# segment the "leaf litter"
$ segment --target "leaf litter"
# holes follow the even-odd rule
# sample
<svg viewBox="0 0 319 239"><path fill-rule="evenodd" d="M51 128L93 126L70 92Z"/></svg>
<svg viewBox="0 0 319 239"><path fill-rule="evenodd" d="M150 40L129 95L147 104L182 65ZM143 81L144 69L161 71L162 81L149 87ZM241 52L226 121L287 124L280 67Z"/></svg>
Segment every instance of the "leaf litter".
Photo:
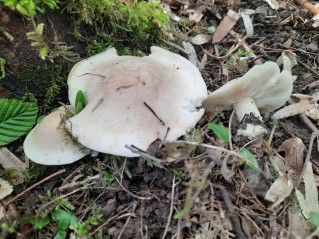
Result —
<svg viewBox="0 0 319 239"><path fill-rule="evenodd" d="M100 232L114 238L255 238L280 237L305 238L316 231L315 225L308 220L312 212L318 213L318 193L316 181L318 177L312 168L316 165L317 148L311 148L311 130L302 131L304 121L295 116L308 111L316 104L316 100L310 102L309 110L305 105L296 113L284 119L278 119L277 125L271 118L274 112L264 118L268 132L264 139L251 140L228 137L233 135L240 122L231 119L231 112L219 112L207 113L198 124L198 132L187 136L184 140L164 145L154 142L154 150L143 152L143 156L132 161L101 155L96 156L92 165L92 159L67 167L65 172L51 169L36 180L44 179L40 185L34 179L28 186L37 185L18 198L7 197L1 202L0 215L8 215L10 206L18 206L42 215L56 215L55 207L68 208L70 202L76 208L74 214L79 219L88 220L97 210L104 215L104 220L90 226L90 236ZM298 76L294 84L294 94L313 95L314 89L306 86L314 83L301 81L301 75L310 72L317 81L318 65L317 53L303 47L316 37L311 21L312 15L293 1L165 1L175 18L177 26L181 22L178 18L189 21L188 32L183 32L184 52L194 64L200 67L210 92L215 90L230 80L240 77L255 64L270 60L277 61L285 47L294 53L298 63L291 66L293 74ZM253 28L253 32L247 21L240 18L241 9L250 9L255 12L253 16L249 15ZM43 234L37 232L29 225L31 232L22 232L29 236L38 234L39 239ZM244 58L246 67L235 67ZM11 223L18 221L18 217L12 213ZM213 130L208 124L224 126ZM212 34L208 29L213 26L216 31ZM300 35L299 32L308 32L313 35ZM286 128L287 124L293 125L293 130ZM292 43L284 45L288 39L292 39ZM162 162L161 168L156 166L156 162ZM262 13L257 11L257 7L262 7ZM178 35L173 33L174 39L179 39ZM54 235L50 230L44 231L49 234ZM182 47L178 42L173 42L177 46ZM16 190L15 195L24 191ZM5 232L5 236L11 233Z"/></svg>

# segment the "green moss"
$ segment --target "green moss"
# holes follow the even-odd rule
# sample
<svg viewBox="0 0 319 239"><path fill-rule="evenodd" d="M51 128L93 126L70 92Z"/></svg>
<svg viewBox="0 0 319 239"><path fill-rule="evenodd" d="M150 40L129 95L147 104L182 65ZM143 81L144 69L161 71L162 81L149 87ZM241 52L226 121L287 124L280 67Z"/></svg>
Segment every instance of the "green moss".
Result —
<svg viewBox="0 0 319 239"><path fill-rule="evenodd" d="M10 181L8 182L13 182L16 177L17 177L18 173L16 168L6 168L8 169L1 170L0 176L5 180Z"/></svg>
<svg viewBox="0 0 319 239"><path fill-rule="evenodd" d="M130 47L132 55L139 54L138 50L148 51L149 47L159 38L164 37L161 32L161 28L165 29L169 29L169 17L165 12L159 1L154 1L122 0L115 1L113 0L69 0L66 9L71 12L77 15L79 23L87 23L86 27L80 24L81 28L85 28L85 30L79 31L79 39L88 43L87 52L91 55L101 52L111 45L116 47L120 52L123 47Z"/></svg>
<svg viewBox="0 0 319 239"><path fill-rule="evenodd" d="M62 87L66 86L67 75L64 75L61 65L55 64L56 65L45 64L38 66L30 64L26 64L17 74L17 78L18 82L15 82L23 89L20 89L24 92L32 93L39 101L42 105L46 108L58 100L57 98L62 94L61 89Z"/></svg>

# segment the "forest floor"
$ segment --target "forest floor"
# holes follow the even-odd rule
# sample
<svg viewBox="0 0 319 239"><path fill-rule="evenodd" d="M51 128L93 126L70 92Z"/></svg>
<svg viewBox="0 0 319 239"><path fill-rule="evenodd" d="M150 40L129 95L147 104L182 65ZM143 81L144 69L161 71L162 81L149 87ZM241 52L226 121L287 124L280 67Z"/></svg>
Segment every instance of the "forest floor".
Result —
<svg viewBox="0 0 319 239"><path fill-rule="evenodd" d="M23 137L5 147L27 165L24 181L14 187L13 192L2 200L0 206L1 238L151 238L197 238L305 238L311 235L319 235L316 230L319 220L315 213L309 220L309 211L319 212L318 196L319 176L319 157L316 138L318 134L317 122L304 114L306 108L297 114L274 122L271 118L273 111L262 116L268 132L256 141L245 140L234 136L229 144L224 142L208 127L208 123L222 124L228 128L231 121L232 136L239 125L229 111L218 113L206 112L194 130L186 138L197 142L199 146L184 144L167 144L153 155L165 161L161 166L144 157L126 158L102 154L87 157L70 165L56 166L38 165L27 159L23 150ZM228 81L240 77L256 64L277 60L284 51L294 53L298 64L292 68L292 74L297 77L293 84L293 94L301 94L318 99L315 94L319 86L319 34L312 21L313 13L291 0L281 1L275 10L265 1L230 1L170 0L164 2L171 11L171 24L179 30L168 31L173 37L149 43L168 47L198 65L210 93ZM92 54L86 41L94 26L78 22L75 16L66 11L49 10L44 14L37 14L34 21L45 23L43 38L51 49L61 49L56 45L73 47L50 59L42 60L39 56L39 49L30 45L26 33L34 30L30 21L16 11L0 4L0 58L6 61L0 72L6 75L0 81L0 98L23 98L28 92L38 100L39 115L45 115L62 102L67 102L67 76L75 62ZM239 152L244 145L251 153L247 160L258 160L258 170L228 152ZM253 34L247 37L247 28L239 14L240 9L250 9L255 11L249 16L252 20ZM238 20L225 17L231 10L237 13ZM296 195L300 193L305 196L305 207ZM225 148L225 152L213 149L209 145ZM265 200L267 192L272 195L273 201ZM299 100L293 96L286 106ZM6 179L6 170L1 170L0 176ZM218 28L222 21L226 21L224 29ZM49 89L57 86L55 93L51 95ZM269 188L276 181L276 188L269 192ZM185 42L191 43L191 47L183 48ZM306 162L311 162L313 174Z"/></svg>

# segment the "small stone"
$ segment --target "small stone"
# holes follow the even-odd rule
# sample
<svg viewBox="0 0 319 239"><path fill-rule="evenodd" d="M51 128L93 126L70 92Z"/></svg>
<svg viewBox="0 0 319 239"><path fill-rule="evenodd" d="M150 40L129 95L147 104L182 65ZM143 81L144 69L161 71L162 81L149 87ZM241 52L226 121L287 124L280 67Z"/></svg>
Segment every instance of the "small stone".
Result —
<svg viewBox="0 0 319 239"><path fill-rule="evenodd" d="M315 42L311 42L310 44L306 45L307 50L309 50L313 52L318 52L319 48L318 49L318 44Z"/></svg>

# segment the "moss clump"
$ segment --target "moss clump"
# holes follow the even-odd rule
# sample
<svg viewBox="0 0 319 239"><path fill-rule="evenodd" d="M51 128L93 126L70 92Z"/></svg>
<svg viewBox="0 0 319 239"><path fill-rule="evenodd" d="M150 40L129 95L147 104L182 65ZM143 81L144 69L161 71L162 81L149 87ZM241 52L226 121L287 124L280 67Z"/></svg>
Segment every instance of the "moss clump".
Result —
<svg viewBox="0 0 319 239"><path fill-rule="evenodd" d="M128 47L133 49L133 53L138 50L147 50L158 38L163 36L161 32L160 28L168 29L169 23L169 18L158 0L154 1L124 0L79 0L69 0L68 2L67 9L78 16L79 22L87 24L85 28L82 23L79 33L79 38L87 42L89 55L95 54L104 50L111 44L119 49L123 47Z"/></svg>
<svg viewBox="0 0 319 239"><path fill-rule="evenodd" d="M37 66L32 64L26 64L16 75L16 81L15 83L22 93L27 92L33 94L40 104L42 109L40 110L44 111L55 103L59 101L64 101L61 98L63 93L62 89L66 86L67 73L64 73L61 65L56 64L52 65L48 64L42 64L41 66Z"/></svg>

